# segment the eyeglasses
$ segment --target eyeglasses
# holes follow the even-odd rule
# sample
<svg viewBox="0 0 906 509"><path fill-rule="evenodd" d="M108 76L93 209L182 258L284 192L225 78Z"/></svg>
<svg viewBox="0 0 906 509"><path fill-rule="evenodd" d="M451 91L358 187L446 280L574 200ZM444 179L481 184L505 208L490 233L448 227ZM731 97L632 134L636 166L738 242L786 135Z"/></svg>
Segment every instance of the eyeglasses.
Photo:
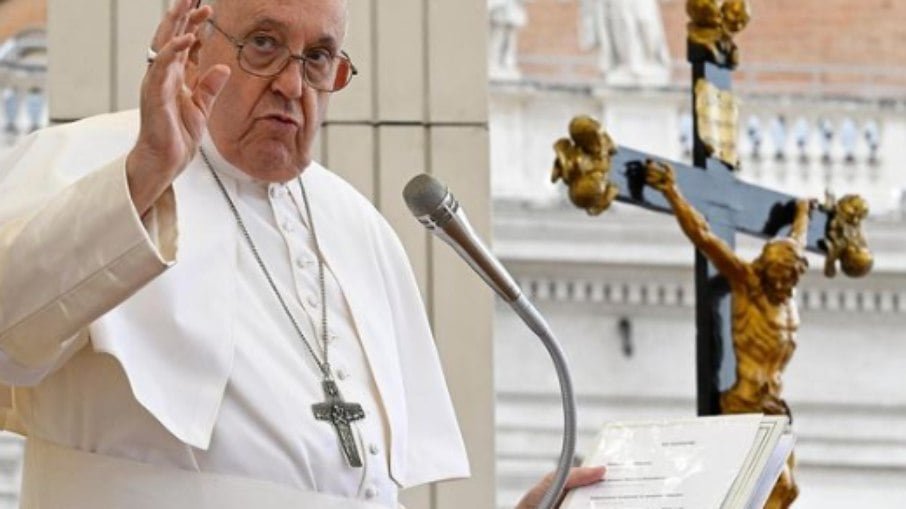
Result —
<svg viewBox="0 0 906 509"><path fill-rule="evenodd" d="M358 72L347 53L334 54L325 48L314 48L301 55L294 55L287 46L272 36L264 33L253 33L244 40L239 40L228 34L210 19L206 21L232 43L237 49L237 57L240 68L250 74L264 78L271 78L283 72L292 59L301 62L301 73L305 82L314 89L326 92L336 92L346 87Z"/></svg>

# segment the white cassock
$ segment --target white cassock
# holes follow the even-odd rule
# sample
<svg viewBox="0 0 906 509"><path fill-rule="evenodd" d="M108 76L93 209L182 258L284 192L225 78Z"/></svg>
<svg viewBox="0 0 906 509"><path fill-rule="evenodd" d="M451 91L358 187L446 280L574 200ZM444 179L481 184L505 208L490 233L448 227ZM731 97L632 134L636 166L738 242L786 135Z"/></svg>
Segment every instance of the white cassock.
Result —
<svg viewBox="0 0 906 509"><path fill-rule="evenodd" d="M213 178L200 157L196 157L144 219L138 218L129 196L123 162L137 134L138 115L135 111L97 117L34 134L0 161L0 380L12 386L6 423L27 435L22 508L130 508L323 507L347 507L347 500L395 507L398 488L469 475L464 448L418 291L401 244L378 212L344 181L315 163L302 174L326 266L329 357L344 400L361 404L367 416L353 427L364 468L348 467L331 424L315 420L310 405L324 400L319 371L268 285ZM272 184L256 181L225 161L207 137L202 145L229 191L280 291L304 333L320 354L321 318L317 259L298 183ZM340 497L319 500L317 492Z"/></svg>

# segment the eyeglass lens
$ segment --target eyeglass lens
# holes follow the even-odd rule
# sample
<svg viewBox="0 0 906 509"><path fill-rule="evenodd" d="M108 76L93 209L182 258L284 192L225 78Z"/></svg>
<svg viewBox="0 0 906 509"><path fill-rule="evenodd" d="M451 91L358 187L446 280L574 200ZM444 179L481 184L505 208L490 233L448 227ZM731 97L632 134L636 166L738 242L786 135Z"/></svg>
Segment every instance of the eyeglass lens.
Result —
<svg viewBox="0 0 906 509"><path fill-rule="evenodd" d="M344 56L330 56L325 50L306 56L302 62L302 66L305 80L312 86L318 89L326 91L333 91L341 89L349 83L352 74L350 61ZM272 44L265 41L258 41L253 38L244 45L240 52L240 62L248 72L264 76L272 76L281 72L289 63L290 59L295 58L287 47Z"/></svg>

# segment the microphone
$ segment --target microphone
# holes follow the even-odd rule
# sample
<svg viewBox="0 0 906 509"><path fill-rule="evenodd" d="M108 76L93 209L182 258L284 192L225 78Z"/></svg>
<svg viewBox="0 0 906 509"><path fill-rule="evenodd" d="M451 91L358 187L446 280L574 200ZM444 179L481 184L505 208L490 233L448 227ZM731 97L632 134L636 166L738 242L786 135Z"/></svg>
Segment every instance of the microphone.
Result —
<svg viewBox="0 0 906 509"><path fill-rule="evenodd" d="M543 343L551 357L559 379L564 416L564 434L558 466L553 481L540 502L539 507L549 509L554 507L566 481L574 457L576 438L576 420L575 401L566 359L553 333L542 316L521 291L513 278L480 239L471 226L462 207L445 185L427 174L421 174L410 180L403 190L403 197L412 214L430 231L451 246L466 262L501 298L507 302Z"/></svg>
<svg viewBox="0 0 906 509"><path fill-rule="evenodd" d="M422 174L411 179L404 189L403 196L408 207L417 220L433 233L452 247L495 292L508 303L516 302L522 295L520 288L502 265L484 245L470 224L465 213L456 199L442 183L427 174Z"/></svg>

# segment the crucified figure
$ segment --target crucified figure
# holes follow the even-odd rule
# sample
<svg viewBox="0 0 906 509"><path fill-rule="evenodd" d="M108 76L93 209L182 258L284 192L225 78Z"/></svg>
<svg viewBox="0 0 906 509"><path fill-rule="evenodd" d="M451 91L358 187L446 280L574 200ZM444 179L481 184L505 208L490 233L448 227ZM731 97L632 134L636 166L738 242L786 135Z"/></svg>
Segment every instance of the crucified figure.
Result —
<svg viewBox="0 0 906 509"><path fill-rule="evenodd" d="M790 415L789 407L781 397L783 371L795 350L795 335L799 325L799 319L792 292L807 268L807 260L803 255L810 212L815 203L809 200L798 200L789 237L768 240L759 256L752 263L742 259L722 240L712 233L705 219L683 197L676 185L673 169L665 163L647 161L646 166L646 183L661 192L672 208L681 228L698 250L706 256L729 282L732 300L732 335L737 364L735 385L720 395L722 413L745 413L758 412L775 415ZM795 461L792 454L766 506L771 509L788 507L799 493L791 471Z"/></svg>

